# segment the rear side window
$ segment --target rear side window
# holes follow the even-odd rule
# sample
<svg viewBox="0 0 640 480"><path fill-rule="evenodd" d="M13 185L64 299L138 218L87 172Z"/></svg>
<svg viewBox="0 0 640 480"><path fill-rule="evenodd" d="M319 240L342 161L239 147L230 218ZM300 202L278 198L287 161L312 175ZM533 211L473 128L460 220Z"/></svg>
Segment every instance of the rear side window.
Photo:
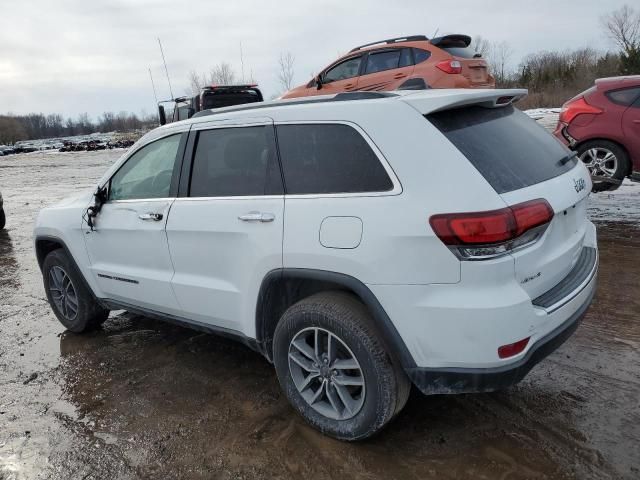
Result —
<svg viewBox="0 0 640 480"><path fill-rule="evenodd" d="M428 51L417 48L413 48L413 52L415 63L416 64L418 64L427 60L431 55L432 54Z"/></svg>
<svg viewBox="0 0 640 480"><path fill-rule="evenodd" d="M575 156L551 135L525 114L510 105L499 108L468 107L438 112L426 115L427 119L447 137L466 157L499 194L523 188L551 179L572 169L577 163Z"/></svg>
<svg viewBox="0 0 640 480"><path fill-rule="evenodd" d="M299 125L277 125L278 144L285 182L286 194L313 194L376 192L392 190L393 185L383 166L369 145L355 129L347 125L337 124L303 124Z"/></svg>
<svg viewBox="0 0 640 480"><path fill-rule="evenodd" d="M409 66L412 64L411 53L408 48L401 49L389 50L378 52L373 52L368 55L365 74L369 74L387 70Z"/></svg>
<svg viewBox="0 0 640 480"><path fill-rule="evenodd" d="M635 87L629 88L609 91L605 93L605 94L609 100L616 104L624 106L629 106L633 104L638 97L640 97L640 87Z"/></svg>
<svg viewBox="0 0 640 480"><path fill-rule="evenodd" d="M194 197L251 196L282 193L281 178L277 162L273 126L255 126L257 127L223 128L199 132L193 162L189 196Z"/></svg>

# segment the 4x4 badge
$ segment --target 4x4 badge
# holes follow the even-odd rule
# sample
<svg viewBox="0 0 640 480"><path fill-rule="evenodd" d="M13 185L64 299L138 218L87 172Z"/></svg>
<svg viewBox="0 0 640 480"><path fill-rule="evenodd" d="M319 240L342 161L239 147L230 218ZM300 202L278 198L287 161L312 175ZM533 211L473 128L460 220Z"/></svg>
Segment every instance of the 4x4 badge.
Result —
<svg viewBox="0 0 640 480"><path fill-rule="evenodd" d="M586 185L586 183L584 179L583 178L579 178L578 180L574 179L574 187L577 193L585 189Z"/></svg>

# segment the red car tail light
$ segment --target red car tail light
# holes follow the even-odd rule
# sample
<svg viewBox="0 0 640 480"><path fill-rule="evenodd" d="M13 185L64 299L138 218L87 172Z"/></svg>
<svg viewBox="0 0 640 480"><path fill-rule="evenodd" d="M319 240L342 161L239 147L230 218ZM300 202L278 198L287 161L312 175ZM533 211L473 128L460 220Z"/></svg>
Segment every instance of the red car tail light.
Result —
<svg viewBox="0 0 640 480"><path fill-rule="evenodd" d="M580 97L565 103L562 107L559 117L559 121L568 124L572 122L575 118L577 116L581 114L598 114L603 113L603 110L588 103L584 97Z"/></svg>
<svg viewBox="0 0 640 480"><path fill-rule="evenodd" d="M433 215L429 220L431 226L436 235L461 259L471 260L493 258L530 244L538 240L554 216L554 212L548 202L543 199L536 199L501 209L492 211Z"/></svg>
<svg viewBox="0 0 640 480"><path fill-rule="evenodd" d="M531 337L527 337L514 343L501 346L498 349L498 356L502 359L514 356L522 352L526 347Z"/></svg>
<svg viewBox="0 0 640 480"><path fill-rule="evenodd" d="M456 60L446 60L438 63L436 67L442 71L448 74L460 74L462 71L462 66L460 62Z"/></svg>

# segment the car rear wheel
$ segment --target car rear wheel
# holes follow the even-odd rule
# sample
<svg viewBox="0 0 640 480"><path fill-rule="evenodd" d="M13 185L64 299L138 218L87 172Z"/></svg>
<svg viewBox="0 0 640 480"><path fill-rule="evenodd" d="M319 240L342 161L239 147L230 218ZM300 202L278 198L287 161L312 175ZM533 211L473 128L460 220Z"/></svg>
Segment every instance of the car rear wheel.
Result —
<svg viewBox="0 0 640 480"><path fill-rule="evenodd" d="M628 172L629 166L629 159L627 153L618 145L612 142L601 140L595 140L580 145L577 151L579 157L585 164L589 170L592 177L594 192L613 190L617 189Z"/></svg>
<svg viewBox="0 0 640 480"><path fill-rule="evenodd" d="M3 229L5 226L6 222L6 218L4 210L1 207L0 209L0 229Z"/></svg>
<svg viewBox="0 0 640 480"><path fill-rule="evenodd" d="M98 304L92 294L85 285L81 275L74 266L66 253L59 248L48 254L43 263L43 280L48 301L54 313L60 322L70 331L79 333L96 328L107 319L109 312Z"/></svg>
<svg viewBox="0 0 640 480"><path fill-rule="evenodd" d="M373 327L366 307L352 295L340 292L324 292L302 300L288 309L282 317L275 331L273 349L275 366L280 383L291 404L313 427L330 436L343 440L357 440L367 438L380 430L405 406L410 390L410 382L402 370L393 364L379 336Z"/></svg>

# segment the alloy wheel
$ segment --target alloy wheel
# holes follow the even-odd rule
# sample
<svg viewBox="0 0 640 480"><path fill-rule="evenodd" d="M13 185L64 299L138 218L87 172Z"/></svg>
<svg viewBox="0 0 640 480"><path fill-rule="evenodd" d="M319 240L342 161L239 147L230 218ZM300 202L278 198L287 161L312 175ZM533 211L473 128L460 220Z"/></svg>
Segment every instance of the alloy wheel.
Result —
<svg viewBox="0 0 640 480"><path fill-rule="evenodd" d="M595 147L587 150L580 155L580 158L588 168L592 176L613 177L618 167L618 160L615 154L607 148L599 147Z"/></svg>
<svg viewBox="0 0 640 480"><path fill-rule="evenodd" d="M76 317L78 313L78 297L74 286L68 274L59 266L53 266L49 272L50 281L49 288L53 301L58 311L66 320L73 321Z"/></svg>
<svg viewBox="0 0 640 480"><path fill-rule="evenodd" d="M363 406L366 392L364 376L358 360L346 344L336 335L322 328L312 327L300 331L290 342L288 357L289 369L294 383L299 393L310 407L322 415L335 420L346 420L355 416Z"/></svg>

